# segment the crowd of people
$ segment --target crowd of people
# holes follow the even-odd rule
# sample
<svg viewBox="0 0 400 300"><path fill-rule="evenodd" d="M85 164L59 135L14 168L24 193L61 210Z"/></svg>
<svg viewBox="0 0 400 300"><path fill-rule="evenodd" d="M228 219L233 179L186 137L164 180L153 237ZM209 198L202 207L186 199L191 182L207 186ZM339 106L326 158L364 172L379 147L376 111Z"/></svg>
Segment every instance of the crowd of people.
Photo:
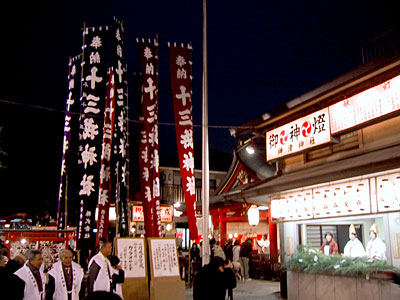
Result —
<svg viewBox="0 0 400 300"><path fill-rule="evenodd" d="M369 235L370 239L365 248L359 239L358 239L356 230L354 224L351 224L349 228L349 240L346 244L344 248L344 256L356 258L357 257L366 257L371 259L375 259L386 260L386 246L384 242L378 237L378 228L376 224L373 224L370 228ZM326 255L335 255L339 252L337 242L333 239L333 235L330 231L324 234L325 240L321 246L320 251Z"/></svg>
<svg viewBox="0 0 400 300"><path fill-rule="evenodd" d="M122 284L125 276L117 256L112 255L112 243L100 238L97 248L91 257L86 259L81 257L81 264L76 263L76 254L71 249L64 249L59 252L59 260L53 264L49 270L45 270L43 264L43 257L40 250L29 250L26 254L20 253L8 261L5 255L0 254L0 278L2 295L6 295L5 299L36 300L123 299L122 290ZM251 280L249 276L249 261L253 248L251 238L243 238L242 244L239 240L229 239L223 247L213 239L209 241L211 253L209 264L202 266L201 255L201 244L193 243L189 253L190 260L194 271L193 282L193 299L227 299L233 299L233 290L236 286L238 280ZM268 247L266 235L262 240L257 242L259 251ZM178 258L182 251L178 251Z"/></svg>
<svg viewBox="0 0 400 300"><path fill-rule="evenodd" d="M251 254L253 251L252 239L244 236L242 244L239 239L235 240L229 239L223 247L217 243L215 239L209 240L210 248L210 263L201 268L201 248L194 242L189 252L194 276L193 300L204 299L220 300L229 299L233 300L233 290L237 284L237 280L251 280L249 273L249 263ZM259 253L267 253L269 246L268 235L264 235L260 241L255 240Z"/></svg>
<svg viewBox="0 0 400 300"><path fill-rule="evenodd" d="M88 265L87 276L84 276L85 270L77 263L73 261L74 257L74 252L69 249L64 249L59 252L59 261L53 264L50 270L44 270L43 265L43 258L40 250L31 250L25 255L21 253L17 255L6 263L6 257L0 253L0 278L2 294L6 299L19 300L76 300L83 299L87 300L94 299L123 299L121 285L124 281L124 272L121 267L119 257L112 255L112 242L100 239L98 245L98 252L93 255L89 261Z"/></svg>
<svg viewBox="0 0 400 300"><path fill-rule="evenodd" d="M112 243L100 238L97 251L81 265L74 261L75 254L72 250L64 249L59 253L59 261L53 264L50 270L44 270L42 253L38 250L30 250L25 256L22 252L8 262L5 255L0 252L0 277L1 289L8 299L38 300L123 299L122 286L125 277L118 257L112 255ZM251 280L249 276L249 261L254 248L250 237L244 237L242 241L229 239L223 247L213 239L209 240L210 250L210 263L202 267L201 254L201 244L192 243L189 254L193 278L193 300L203 299L216 300L233 299L233 290L237 284L237 280ZM344 257L367 257L373 259L386 259L386 247L384 243L378 236L378 227L374 223L369 230L370 239L365 248L358 238L354 224L349 227L349 239L344 248ZM319 250L326 255L334 255L339 253L338 246L331 232L326 232L325 239ZM261 253L268 253L269 245L268 236L264 234L261 240L255 239L254 247ZM178 257L183 256L182 249L178 249ZM85 271L80 265L86 266Z"/></svg>

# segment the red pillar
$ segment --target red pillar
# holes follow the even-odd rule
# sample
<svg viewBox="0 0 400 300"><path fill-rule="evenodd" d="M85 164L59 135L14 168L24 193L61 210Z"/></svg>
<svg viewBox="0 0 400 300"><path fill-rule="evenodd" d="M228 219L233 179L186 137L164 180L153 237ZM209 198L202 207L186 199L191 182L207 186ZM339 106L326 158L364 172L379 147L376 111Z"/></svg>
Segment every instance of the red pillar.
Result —
<svg viewBox="0 0 400 300"><path fill-rule="evenodd" d="M226 223L225 219L226 213L222 208L219 213L219 223L220 233L221 241L221 245L223 248L225 244L227 239L226 234L227 234L226 229Z"/></svg>
<svg viewBox="0 0 400 300"><path fill-rule="evenodd" d="M277 224L271 222L271 209L269 209L268 212L269 233L270 249L270 254L278 254L277 239Z"/></svg>

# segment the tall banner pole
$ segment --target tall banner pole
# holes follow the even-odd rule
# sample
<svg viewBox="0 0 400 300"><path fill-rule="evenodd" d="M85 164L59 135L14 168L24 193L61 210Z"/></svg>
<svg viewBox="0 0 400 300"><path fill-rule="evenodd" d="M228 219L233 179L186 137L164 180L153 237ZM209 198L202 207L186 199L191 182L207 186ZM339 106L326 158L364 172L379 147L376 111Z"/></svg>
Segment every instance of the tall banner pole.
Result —
<svg viewBox="0 0 400 300"><path fill-rule="evenodd" d="M208 264L210 260L210 250L208 237L209 233L208 221L209 217L209 157L208 134L208 84L207 80L208 76L207 63L207 12L206 8L207 1L203 0L203 69L202 92L202 111L203 109L202 118L202 210L203 226L202 261L202 265Z"/></svg>
<svg viewBox="0 0 400 300"><path fill-rule="evenodd" d="M128 149L127 112L127 73L123 53L123 41L124 29L123 22L114 17L114 21L113 56L114 74L116 105L116 121L114 127L115 135L113 167L117 175L115 178L114 186L115 188L114 193L116 206L117 224L117 237L125 237L129 235L127 207L129 195L127 187L129 179L128 156L127 158Z"/></svg>
<svg viewBox="0 0 400 300"><path fill-rule="evenodd" d="M139 150L139 165L141 172L141 198L143 205L146 237L161 237L160 194L158 142L158 40L151 40L137 39L141 65L143 73L142 100L142 114L143 126L141 126L140 137L141 135Z"/></svg>
<svg viewBox="0 0 400 300"><path fill-rule="evenodd" d="M104 122L104 114L106 95L107 72L105 60L106 60L106 47L108 35L108 26L95 28L86 28L84 34L85 37L82 68L83 70L81 100L82 112L82 116L80 124L80 140L78 162L78 168L81 170L79 194L80 205L79 224L77 234L77 248L85 252L84 255L88 255L90 249L95 247L97 225L95 219L95 212L98 202L100 179L101 157L111 156L111 149L106 148L102 149L103 132Z"/></svg>
<svg viewBox="0 0 400 300"><path fill-rule="evenodd" d="M169 45L170 74L171 80L171 87L173 103L175 124L176 137L182 183L191 240L198 240L198 231L196 223L196 200L195 185L194 162L193 135L192 100L192 60L191 62L192 49L191 45L185 46L173 45Z"/></svg>

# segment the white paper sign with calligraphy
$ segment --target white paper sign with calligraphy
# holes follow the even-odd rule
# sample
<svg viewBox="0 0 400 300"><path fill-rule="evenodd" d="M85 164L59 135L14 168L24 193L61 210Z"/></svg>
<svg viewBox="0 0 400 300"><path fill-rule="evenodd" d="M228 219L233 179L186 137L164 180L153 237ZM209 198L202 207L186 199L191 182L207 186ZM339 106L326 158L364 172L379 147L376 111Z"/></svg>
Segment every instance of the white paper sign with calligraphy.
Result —
<svg viewBox="0 0 400 300"><path fill-rule="evenodd" d="M271 161L286 156L294 154L301 151L327 143L331 142L332 140L330 132L330 126L328 108L325 108L277 128L266 133L266 137L267 161Z"/></svg>
<svg viewBox="0 0 400 300"><path fill-rule="evenodd" d="M368 121L375 119L396 111L400 109L400 75L378 85L337 103L329 107L332 134L336 134Z"/></svg>
<svg viewBox="0 0 400 300"><path fill-rule="evenodd" d="M154 277L179 277L179 265L177 253L176 243L176 239L149 239L149 241L153 274Z"/></svg>
<svg viewBox="0 0 400 300"><path fill-rule="evenodd" d="M144 243L144 239L136 238L119 238L117 241L117 247L118 255L122 269L125 271L125 278L142 278L146 277L146 253Z"/></svg>
<svg viewBox="0 0 400 300"><path fill-rule="evenodd" d="M333 184L323 185L308 189L284 193L272 196L271 207L271 214L274 219L279 219L283 221L314 219L330 217L369 214L371 211L371 201L369 192L370 186L368 178Z"/></svg>

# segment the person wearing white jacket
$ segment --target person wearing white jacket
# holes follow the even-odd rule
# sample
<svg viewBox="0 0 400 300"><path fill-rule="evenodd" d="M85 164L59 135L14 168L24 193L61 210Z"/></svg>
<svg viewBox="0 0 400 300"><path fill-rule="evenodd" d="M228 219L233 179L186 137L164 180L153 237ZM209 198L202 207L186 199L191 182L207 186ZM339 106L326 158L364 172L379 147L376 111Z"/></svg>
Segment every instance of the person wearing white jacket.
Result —
<svg viewBox="0 0 400 300"><path fill-rule="evenodd" d="M113 284L112 282L113 293L114 293L120 296L122 300L124 300L123 294L122 291L122 283L124 283L125 275L125 273L120 264L120 260L117 256L113 255L111 255L109 259L112 267L112 276Z"/></svg>
<svg viewBox="0 0 400 300"><path fill-rule="evenodd" d="M46 277L41 267L43 260L42 253L38 250L31 250L28 255L28 260L26 264L14 273L23 283L20 288L24 287L22 291L17 290L16 293L21 296L16 297L25 300L45 300L45 291Z"/></svg>
<svg viewBox="0 0 400 300"><path fill-rule="evenodd" d="M111 255L112 251L112 243L108 241L103 240L99 240L99 252L93 256L89 263L88 274L88 283L87 281L88 289L89 294L94 291L101 291L112 292L112 267L107 257Z"/></svg>
<svg viewBox="0 0 400 300"><path fill-rule="evenodd" d="M374 224L373 224L370 229L370 240L367 244L366 249L366 254L368 258L375 259L386 260L386 246L384 242L377 236L378 234L378 227Z"/></svg>
<svg viewBox="0 0 400 300"><path fill-rule="evenodd" d="M363 246L361 242L357 237L356 229L355 228L354 224L351 224L349 228L349 235L350 239L346 244L344 250L344 256L356 258L357 257L364 257L365 255L365 251Z"/></svg>
<svg viewBox="0 0 400 300"><path fill-rule="evenodd" d="M54 287L53 300L79 300L79 294L81 287L83 277L84 273L82 267L76 263L72 261L73 255L72 251L67 249L63 249L60 253L60 261L54 264L52 269L47 273L54 278Z"/></svg>

